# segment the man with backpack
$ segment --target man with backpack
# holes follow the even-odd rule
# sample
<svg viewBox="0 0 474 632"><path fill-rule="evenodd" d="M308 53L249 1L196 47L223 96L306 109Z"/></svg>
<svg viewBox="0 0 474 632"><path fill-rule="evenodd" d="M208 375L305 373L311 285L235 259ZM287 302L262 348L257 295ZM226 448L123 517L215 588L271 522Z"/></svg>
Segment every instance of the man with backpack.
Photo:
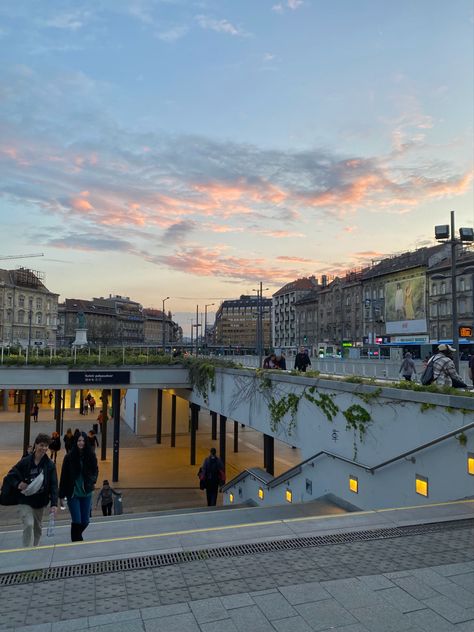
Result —
<svg viewBox="0 0 474 632"><path fill-rule="evenodd" d="M438 351L430 361L432 363L433 371L433 383L439 386L451 386L455 388L468 388L461 376L457 373L453 359L453 355L456 351L454 348L446 344L440 344L438 347Z"/></svg>
<svg viewBox="0 0 474 632"><path fill-rule="evenodd" d="M208 506L215 506L217 501L218 489L220 487L225 483L225 473L224 466L220 458L217 457L215 448L210 448L210 456L205 459L199 473L200 479L206 489L207 503Z"/></svg>
<svg viewBox="0 0 474 632"><path fill-rule="evenodd" d="M2 504L18 504L20 516L23 524L23 547L38 546L42 532L42 520L45 507L50 503L50 513L57 514L58 484L55 464L51 461L47 455L51 439L47 434L39 433L35 440L33 452L25 456L12 468L3 481L1 500Z"/></svg>

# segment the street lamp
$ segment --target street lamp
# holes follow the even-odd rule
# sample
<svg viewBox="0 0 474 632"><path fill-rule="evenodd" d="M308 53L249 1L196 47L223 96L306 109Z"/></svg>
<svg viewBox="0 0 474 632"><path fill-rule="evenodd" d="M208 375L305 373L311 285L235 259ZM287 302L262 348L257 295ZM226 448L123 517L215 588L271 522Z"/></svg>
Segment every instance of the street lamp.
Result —
<svg viewBox="0 0 474 632"><path fill-rule="evenodd" d="M210 306L214 306L215 304L216 303L212 303L210 304L206 304L205 306L205 310L204 329L204 347L207 351L207 308Z"/></svg>
<svg viewBox="0 0 474 632"><path fill-rule="evenodd" d="M260 281L258 289L253 289L252 291L257 293L258 302L257 307L257 318L256 345L257 349L256 350L259 357L259 367L263 366L262 365L262 361L264 345L263 324L263 291L268 291L269 288L263 288L263 283Z"/></svg>
<svg viewBox="0 0 474 632"><path fill-rule="evenodd" d="M163 299L162 300L162 340L163 354L165 354L165 346L166 342L165 331L165 302L170 298L169 296Z"/></svg>
<svg viewBox="0 0 474 632"><path fill-rule="evenodd" d="M455 238L455 214L452 210L450 216L450 225L441 225L435 226L435 237L438 241L442 241L451 245L451 286L452 308L452 337L453 345L457 352L454 357L454 361L456 369L459 373L459 340L458 321L457 298L456 275L456 248L459 243L466 242L474 242L474 229L465 227L459 229L459 238ZM432 278L435 278L435 274Z"/></svg>

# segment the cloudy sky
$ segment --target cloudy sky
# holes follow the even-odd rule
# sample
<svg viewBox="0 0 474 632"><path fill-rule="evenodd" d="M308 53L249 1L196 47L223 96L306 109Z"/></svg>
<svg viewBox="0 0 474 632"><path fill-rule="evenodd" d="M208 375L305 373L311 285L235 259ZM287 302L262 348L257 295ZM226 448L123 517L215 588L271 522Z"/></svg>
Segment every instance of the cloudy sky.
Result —
<svg viewBox="0 0 474 632"><path fill-rule="evenodd" d="M473 226L473 6L471 0L400 0L396 1L349 0L1 0L0 7L0 213L2 255L44 252L44 258L2 262L3 268L23 264L46 272L47 286L65 298L122 294L159 309L163 297L186 329L195 306L251 292L261 280L270 292L300 276L342 273L385 255L432 243L433 225L449 222L449 211L455 210L458 225Z"/></svg>

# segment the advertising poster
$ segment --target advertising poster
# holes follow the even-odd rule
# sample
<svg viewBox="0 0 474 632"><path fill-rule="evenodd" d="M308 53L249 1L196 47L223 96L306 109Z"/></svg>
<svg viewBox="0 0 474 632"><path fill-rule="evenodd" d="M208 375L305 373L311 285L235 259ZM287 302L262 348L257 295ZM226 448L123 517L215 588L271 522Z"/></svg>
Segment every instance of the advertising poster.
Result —
<svg viewBox="0 0 474 632"><path fill-rule="evenodd" d="M388 334L405 333L417 333L426 332L426 312L425 301L426 293L425 278L422 274L408 279L404 279L388 282L385 286L385 310L386 332Z"/></svg>

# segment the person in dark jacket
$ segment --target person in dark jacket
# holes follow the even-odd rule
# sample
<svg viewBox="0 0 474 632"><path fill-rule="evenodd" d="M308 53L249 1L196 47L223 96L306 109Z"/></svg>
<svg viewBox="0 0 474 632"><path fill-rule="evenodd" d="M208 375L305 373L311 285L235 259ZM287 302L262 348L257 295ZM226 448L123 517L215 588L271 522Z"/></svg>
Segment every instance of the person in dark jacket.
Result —
<svg viewBox="0 0 474 632"><path fill-rule="evenodd" d="M205 459L201 468L201 476L205 482L205 486L208 506L215 506L217 501L218 488L224 484L225 480L224 466L220 458L217 457L215 448L211 448L209 457Z"/></svg>
<svg viewBox="0 0 474 632"><path fill-rule="evenodd" d="M306 368L312 364L310 360L307 352L303 346L301 346L298 352L295 357L294 369L302 372L306 372Z"/></svg>
<svg viewBox="0 0 474 632"><path fill-rule="evenodd" d="M120 494L113 489L110 485L108 480L104 480L103 485L97 497L96 508L101 500L101 505L103 516L111 516L112 512L113 500L113 495L120 496Z"/></svg>
<svg viewBox="0 0 474 632"><path fill-rule="evenodd" d="M50 503L50 512L55 514L57 510L58 492L58 484L55 464L48 458L47 453L51 439L48 435L41 433L36 437L32 453L22 458L10 471L7 476L10 483L16 487L19 491L18 497L20 517L23 525L23 547L38 546L42 532L42 520L45 507Z"/></svg>
<svg viewBox="0 0 474 632"><path fill-rule="evenodd" d="M53 432L51 436L51 442L49 446L49 448L51 452L51 458L55 464L57 460L57 454L61 448L60 436L58 432Z"/></svg>
<svg viewBox="0 0 474 632"><path fill-rule="evenodd" d="M93 491L98 475L98 465L96 456L89 443L86 433L80 432L70 452L65 456L62 467L59 488L59 496L62 507L66 498L71 517L71 541L83 541L82 534L89 524Z"/></svg>
<svg viewBox="0 0 474 632"><path fill-rule="evenodd" d="M417 375L416 374L416 369L415 364L412 358L412 354L410 352L406 352L404 358L400 367L400 372L403 376L406 381L411 381L413 374Z"/></svg>
<svg viewBox="0 0 474 632"><path fill-rule="evenodd" d="M74 440L74 436L72 432L71 428L68 428L63 438L64 445L66 453L68 453L72 448Z"/></svg>

